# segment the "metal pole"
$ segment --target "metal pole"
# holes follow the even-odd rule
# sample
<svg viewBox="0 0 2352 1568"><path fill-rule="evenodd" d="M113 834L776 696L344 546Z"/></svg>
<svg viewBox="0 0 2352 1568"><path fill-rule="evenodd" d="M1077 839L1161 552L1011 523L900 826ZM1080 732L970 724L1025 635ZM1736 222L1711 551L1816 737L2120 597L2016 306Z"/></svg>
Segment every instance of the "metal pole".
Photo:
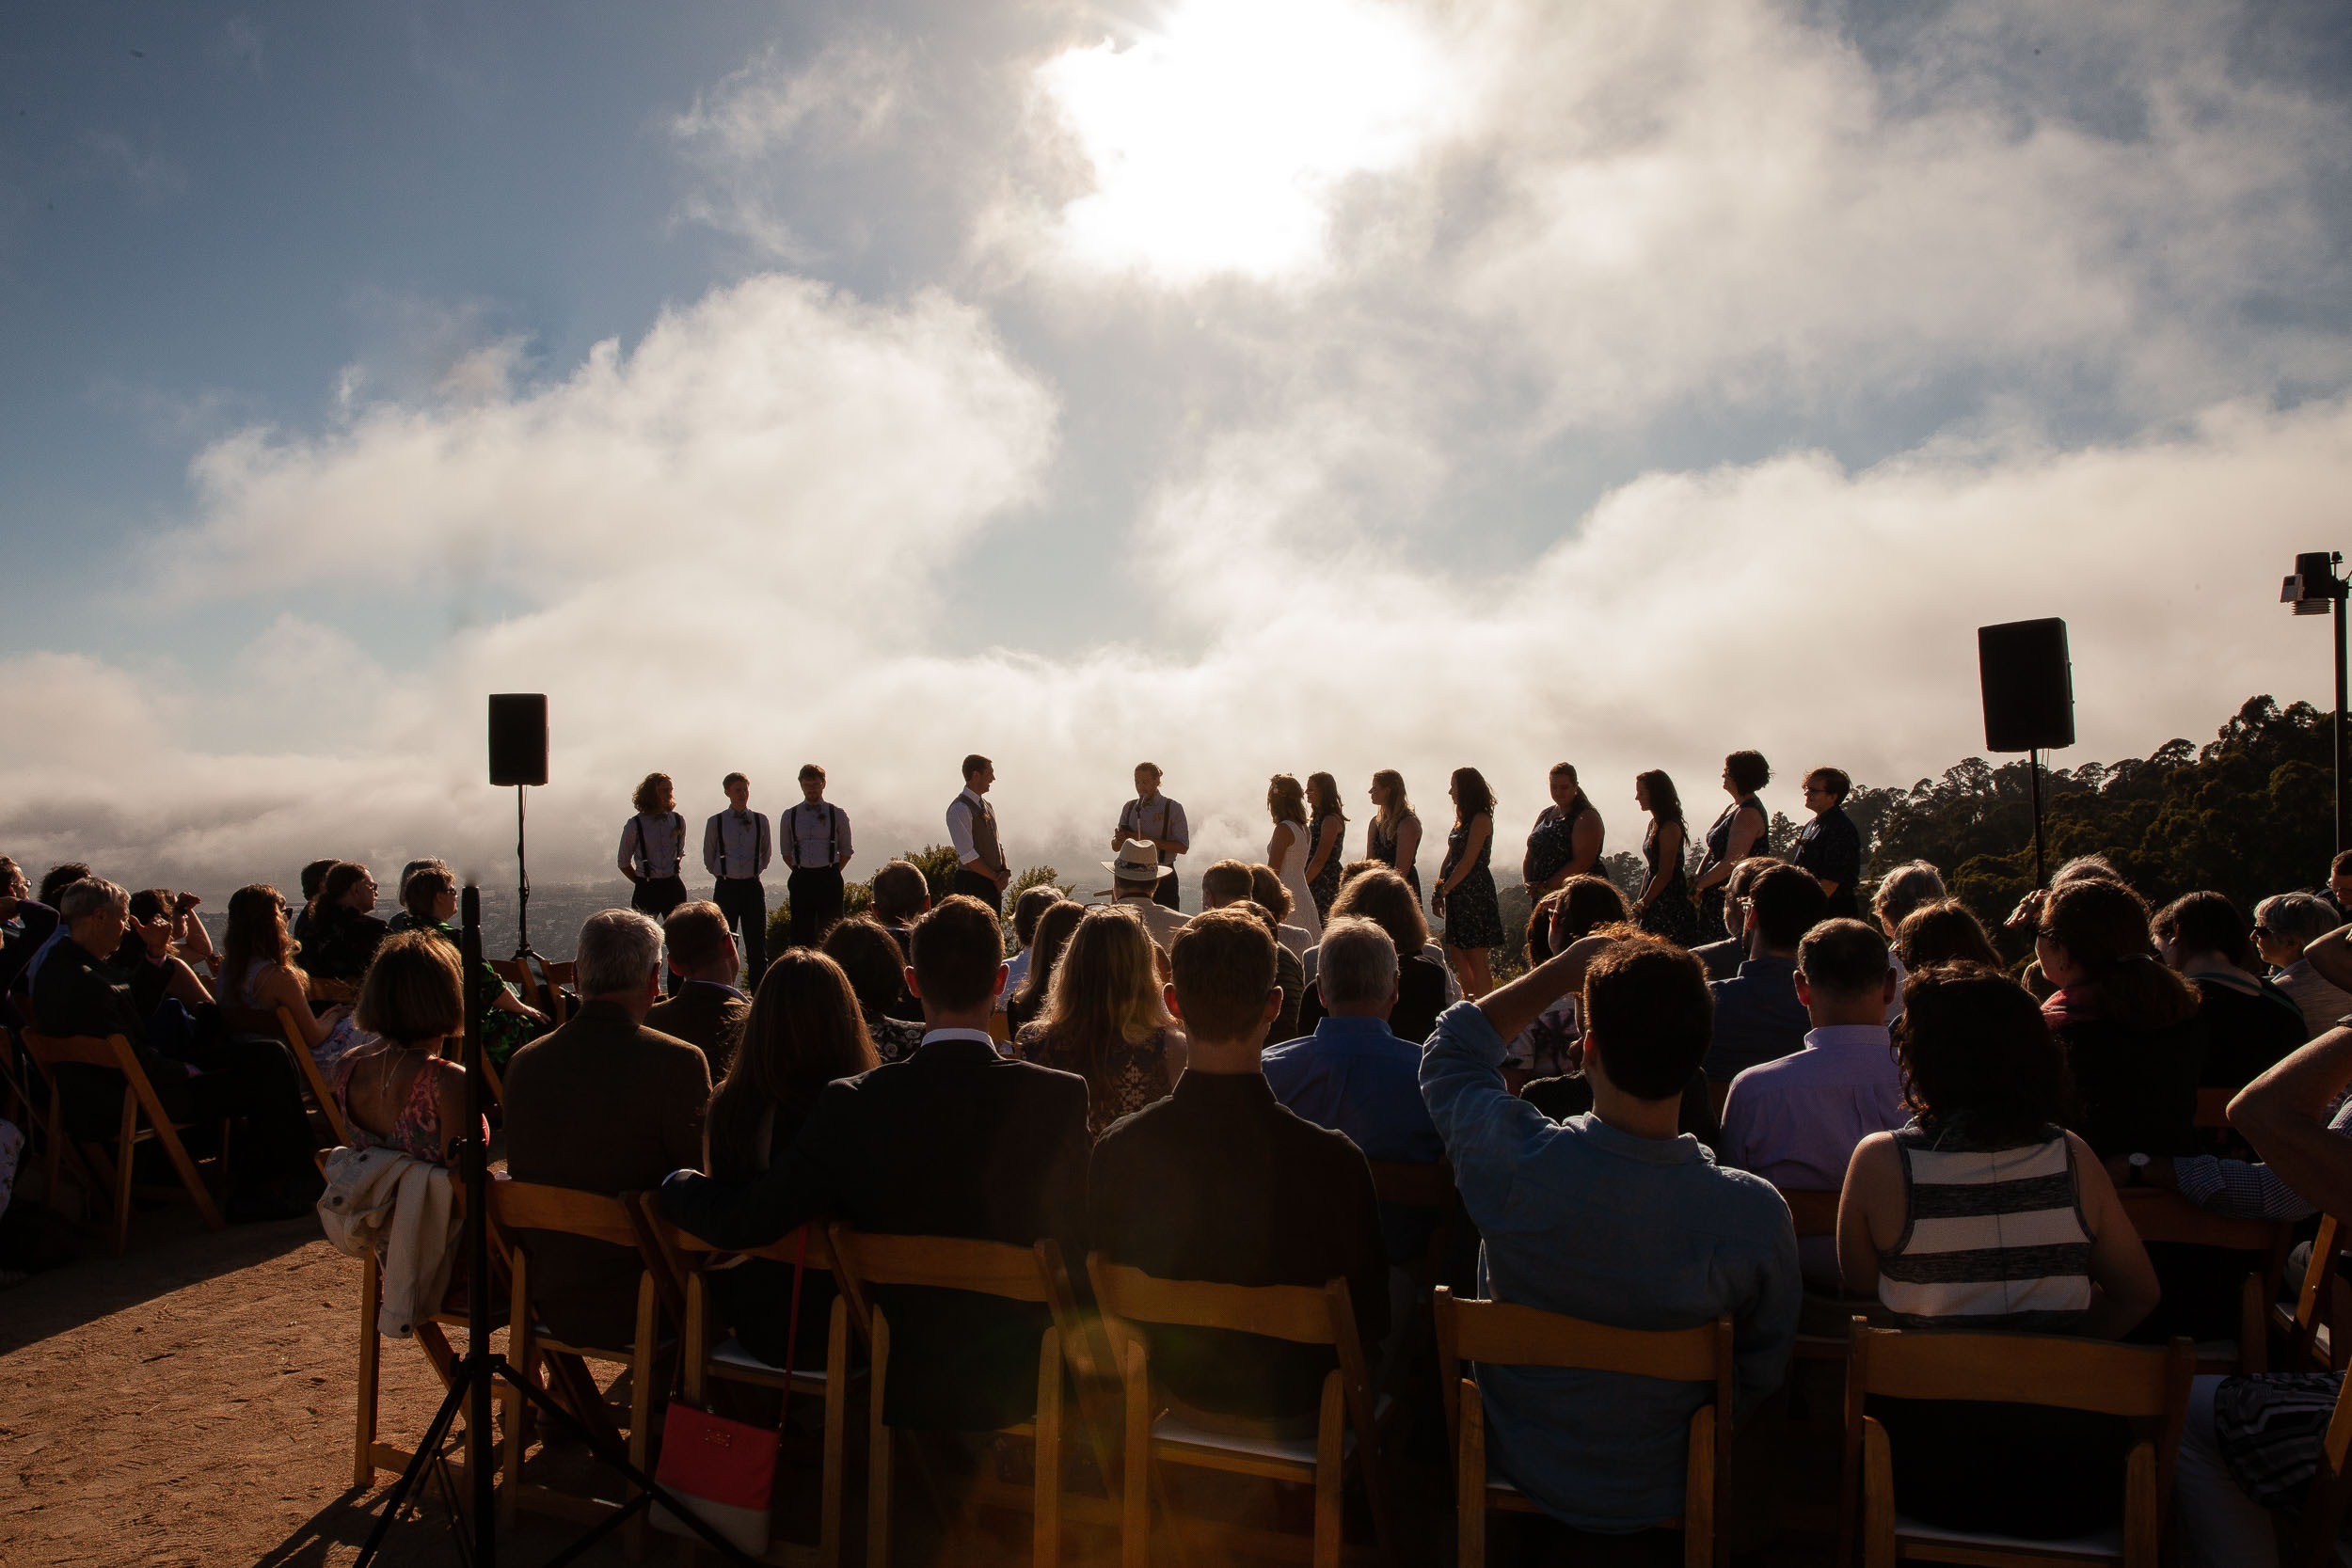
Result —
<svg viewBox="0 0 2352 1568"><path fill-rule="evenodd" d="M528 934L528 902L530 892L525 847L525 797L528 786L516 785L517 795L518 929L517 956L531 951Z"/></svg>
<svg viewBox="0 0 2352 1568"><path fill-rule="evenodd" d="M496 1553L496 1475L492 1459L491 1319L489 1296L489 1251L486 1233L486 1149L483 1134L483 1000L471 982L483 965L479 888L469 884L462 892L461 950L468 982L462 1064L465 1077L464 1183L467 1203L464 1242L469 1273L467 1365L471 1375L469 1408L466 1424L467 1477L471 1483L474 1539L473 1568L494 1568Z"/></svg>
<svg viewBox="0 0 2352 1568"><path fill-rule="evenodd" d="M2346 586L2339 579L2330 582L2334 644L2334 757L2336 822L2335 852L2340 854L2352 844L2352 799L2346 793L2346 717L2347 696L2346 643Z"/></svg>
<svg viewBox="0 0 2352 1568"><path fill-rule="evenodd" d="M2033 817L2035 886L2040 890L2047 887L2047 879L2044 863L2044 839L2042 795L2040 787L2040 749L2029 750L2029 772Z"/></svg>

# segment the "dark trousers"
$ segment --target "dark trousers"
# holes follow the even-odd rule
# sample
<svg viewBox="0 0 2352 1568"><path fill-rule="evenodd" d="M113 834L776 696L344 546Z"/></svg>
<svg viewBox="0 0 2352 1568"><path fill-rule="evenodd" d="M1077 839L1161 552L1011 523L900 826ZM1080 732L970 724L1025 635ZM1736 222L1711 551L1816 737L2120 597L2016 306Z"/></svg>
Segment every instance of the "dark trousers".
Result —
<svg viewBox="0 0 2352 1568"><path fill-rule="evenodd" d="M816 867L792 870L787 886L789 903L791 942L794 946L814 948L821 942L826 932L842 918L844 903L844 881L841 872L835 867Z"/></svg>
<svg viewBox="0 0 2352 1568"><path fill-rule="evenodd" d="M674 910L687 899L686 889L681 877L673 876L665 878L643 878L635 883L630 903L632 908L652 917L657 923L663 922ZM676 981L675 974L665 965L661 978L663 996L674 994Z"/></svg>
<svg viewBox="0 0 2352 1568"><path fill-rule="evenodd" d="M983 876L960 866L955 874L951 890L953 894L972 896L980 900L1001 915L1002 911L1002 894L993 878Z"/></svg>
<svg viewBox="0 0 2352 1568"><path fill-rule="evenodd" d="M736 928L750 984L755 990L766 968L766 937L767 916L763 885L757 877L717 879L712 900L724 914L730 927Z"/></svg>
<svg viewBox="0 0 2352 1568"><path fill-rule="evenodd" d="M1153 894L1154 901L1170 909L1182 911L1178 886L1178 877L1171 871L1169 875L1159 879Z"/></svg>

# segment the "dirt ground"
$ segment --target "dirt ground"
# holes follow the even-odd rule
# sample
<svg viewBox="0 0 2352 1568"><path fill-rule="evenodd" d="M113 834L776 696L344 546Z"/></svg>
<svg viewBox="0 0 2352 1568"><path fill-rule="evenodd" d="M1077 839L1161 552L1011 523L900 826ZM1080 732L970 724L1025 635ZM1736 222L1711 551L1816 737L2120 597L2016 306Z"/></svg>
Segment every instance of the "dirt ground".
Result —
<svg viewBox="0 0 2352 1568"><path fill-rule="evenodd" d="M359 1266L326 1244L311 1217L207 1233L174 1205L137 1216L129 1253L118 1259L94 1247L83 1259L0 1292L0 1568L49 1565L342 1565L354 1561L393 1478L383 1471L366 1493L351 1488ZM441 1390L421 1353L406 1343L385 1341L379 1430L385 1441L410 1444L437 1407ZM1025 1523L1008 1519L988 1538L941 1540L914 1508L899 1510L898 1563L1020 1563L1027 1559ZM1405 1564L1453 1560L1440 1449L1398 1459L1400 1493L1422 1493L1399 1557ZM437 1494L397 1527L380 1561L404 1567L463 1561ZM556 1556L580 1527L527 1515L501 1539L501 1562L538 1565ZM1809 1448L1817 1459L1766 1487L1820 1496L1836 1476L1820 1472L1819 1444L1778 1445L1782 1461ZM1777 1565L1818 1560L1826 1555L1785 1534L1756 1560ZM1116 1538L1088 1540L1073 1531L1066 1562L1115 1562ZM607 1541L580 1561L626 1563L620 1545ZM646 1560L675 1561L675 1544L657 1536ZM1518 1560L1499 1528L1492 1561ZM851 1538L844 1561L863 1562L863 1542ZM852 1477L851 1527L862 1488Z"/></svg>

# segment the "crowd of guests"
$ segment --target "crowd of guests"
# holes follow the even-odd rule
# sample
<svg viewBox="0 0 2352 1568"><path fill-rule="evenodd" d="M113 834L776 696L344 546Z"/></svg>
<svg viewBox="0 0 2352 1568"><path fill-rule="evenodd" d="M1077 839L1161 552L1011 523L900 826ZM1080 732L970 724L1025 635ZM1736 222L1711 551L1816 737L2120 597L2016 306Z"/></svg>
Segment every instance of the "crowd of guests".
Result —
<svg viewBox="0 0 2352 1568"><path fill-rule="evenodd" d="M1455 818L1425 906L1413 861L1422 828L1396 773L1374 778L1366 857L1349 862L1336 781L1274 779L1267 860L1210 865L1189 917L1172 891L1189 829L1148 763L1114 832L1107 900L1089 907L1035 886L1000 915L1009 879L981 756L949 812L960 890L935 902L921 870L900 860L875 874L871 910L804 931L771 961L744 961L745 897L600 911L579 933L575 1015L505 1055L502 1125L513 1177L609 1193L654 1188L669 1219L720 1248L765 1247L827 1216L878 1231L1059 1243L1165 1276L1252 1285L1346 1283L1359 1331L1386 1366L1435 1215L1380 1203L1371 1164L1446 1164L1477 1241L1476 1292L1619 1326L1675 1329L1731 1317L1741 1418L1783 1386L1805 1294L1865 1305L1886 1323L2112 1337L2234 1332L2236 1263L2142 1245L2117 1189L2155 1184L2222 1213L2291 1219L2352 1206L2352 854L2321 889L2238 907L2209 891L2152 907L2107 861L2076 859L1990 931L1923 862L1890 868L1865 891L1843 772L1820 768L1804 781L1816 813L1786 861L1768 852L1762 756L1727 757L1724 811L1693 840L1668 776L1640 776L1645 876L1632 896L1597 872L1605 828L1570 766L1557 768L1520 869L1536 901L1523 974L1495 984L1494 793L1475 768L1449 780ZM261 1191L299 1196L300 1100L284 1053L208 1018L287 1005L332 1072L354 1138L445 1162L462 1113L442 1044L462 1023L470 986L526 1034L545 1022L463 972L446 924L454 886L437 862L409 866L389 923L365 867L320 862L298 917L267 887L236 895L215 999L187 898L129 895L72 866L35 901L17 879L5 971L48 1032L126 1033L210 1113L241 1116ZM1565 1528L1626 1536L1680 1513L1686 1427L1708 1389L1612 1373L1480 1368L1491 1464ZM1900 1508L1937 1524L2056 1539L2113 1519L2128 1434L2115 1420L1997 1405L1885 1402ZM2268 1560L2267 1514L2311 1475L2335 1385L2260 1377L2200 1381L2178 1490L2190 1561ZM882 1292L895 1336L886 1419L899 1426L993 1431L1031 1413L1041 1308L903 1287ZM1152 1328L1152 1362L1172 1405L1197 1424L1284 1436L1311 1429L1332 1351L1229 1332ZM535 1275L550 1329L574 1342L626 1342L640 1265L628 1249L552 1237ZM793 1340L790 1269L757 1260L725 1272L718 1309L752 1354L781 1361ZM662 780L622 841L643 895L685 843ZM795 863L848 863L846 824L827 806L784 834ZM706 857L756 866L771 836L763 817L708 828ZM1838 1193L1836 1234L1798 1240L1783 1193ZM334 972L360 981L350 1015L290 1006ZM2232 1131L2198 1125L2200 1091L2232 1094ZM803 1327L821 1322L827 1297L803 1296Z"/></svg>

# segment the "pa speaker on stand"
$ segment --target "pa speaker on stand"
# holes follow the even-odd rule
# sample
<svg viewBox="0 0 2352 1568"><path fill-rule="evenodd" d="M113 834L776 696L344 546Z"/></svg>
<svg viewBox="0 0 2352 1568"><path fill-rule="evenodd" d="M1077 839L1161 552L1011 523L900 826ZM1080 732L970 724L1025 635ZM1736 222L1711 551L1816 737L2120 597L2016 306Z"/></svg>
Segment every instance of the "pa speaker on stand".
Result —
<svg viewBox="0 0 2352 1568"><path fill-rule="evenodd" d="M1994 752L2028 752L2033 817L2036 887L2046 886L2042 794L2040 787L2041 751L2068 747L2074 743L2074 708L2066 623L2058 617L1980 626L1978 633L1986 747Z"/></svg>
<svg viewBox="0 0 2352 1568"><path fill-rule="evenodd" d="M528 900L530 895L526 847L526 788L547 784L548 775L548 700L545 694L490 694L487 700L489 781L493 786L516 788L518 887L516 962L531 968L534 984L545 982L545 963L531 946L528 934Z"/></svg>

